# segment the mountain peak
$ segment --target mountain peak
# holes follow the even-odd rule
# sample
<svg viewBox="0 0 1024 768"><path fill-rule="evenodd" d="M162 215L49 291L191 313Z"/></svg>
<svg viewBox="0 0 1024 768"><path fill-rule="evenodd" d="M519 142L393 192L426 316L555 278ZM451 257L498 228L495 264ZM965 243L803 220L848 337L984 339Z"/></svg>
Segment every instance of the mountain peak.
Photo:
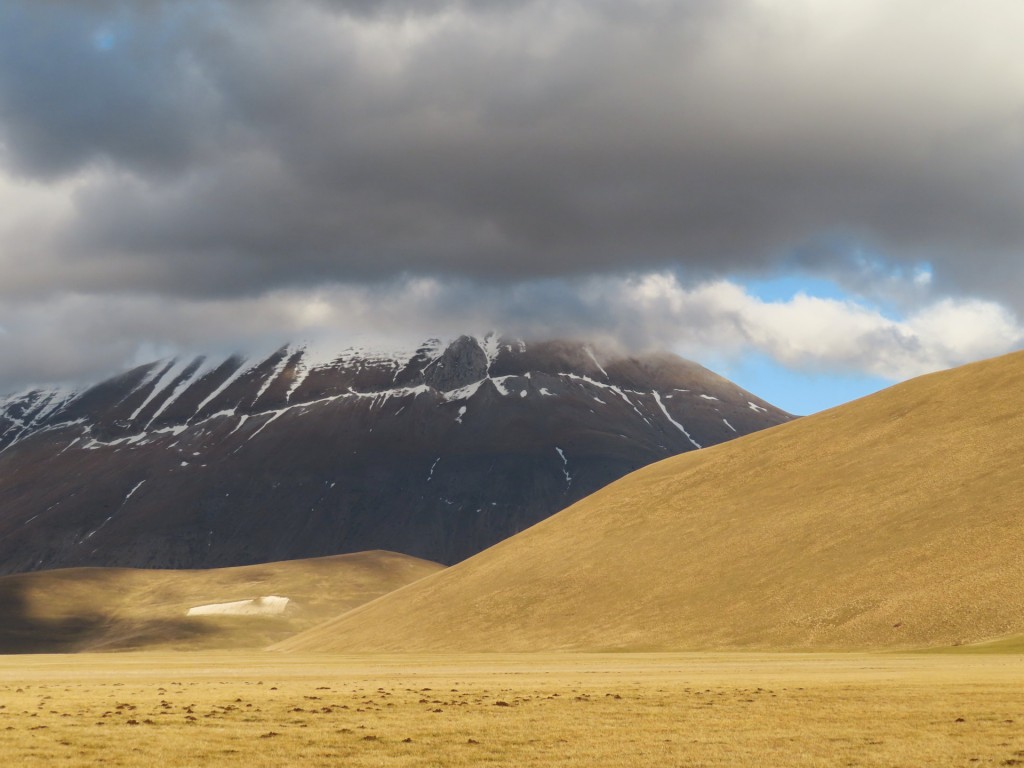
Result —
<svg viewBox="0 0 1024 768"><path fill-rule="evenodd" d="M384 548L450 564L540 520L624 474L645 464L787 421L791 417L704 368L672 355L629 357L606 354L583 342L560 340L522 342L491 335L424 342L413 352L393 354L354 348L320 359L303 347L286 346L261 359L190 357L142 365L74 394L37 390L1 401L0 424L0 568L9 571L73 565L208 567Z"/></svg>
<svg viewBox="0 0 1024 768"><path fill-rule="evenodd" d="M423 378L426 384L442 392L448 392L482 380L487 377L491 362L481 343L474 337L463 335L451 342L438 357L431 361L422 371Z"/></svg>

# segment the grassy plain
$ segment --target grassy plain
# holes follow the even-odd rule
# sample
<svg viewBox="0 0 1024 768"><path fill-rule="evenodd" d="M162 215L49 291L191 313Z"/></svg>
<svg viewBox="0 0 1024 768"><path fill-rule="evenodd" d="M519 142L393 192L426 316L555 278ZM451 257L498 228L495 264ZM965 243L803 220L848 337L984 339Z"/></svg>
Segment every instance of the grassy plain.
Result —
<svg viewBox="0 0 1024 768"><path fill-rule="evenodd" d="M0 658L0 754L9 766L246 766L506 766L947 766L1024 765L1024 657L1007 655L775 654L554 654L532 655L312 657L274 654L144 653Z"/></svg>

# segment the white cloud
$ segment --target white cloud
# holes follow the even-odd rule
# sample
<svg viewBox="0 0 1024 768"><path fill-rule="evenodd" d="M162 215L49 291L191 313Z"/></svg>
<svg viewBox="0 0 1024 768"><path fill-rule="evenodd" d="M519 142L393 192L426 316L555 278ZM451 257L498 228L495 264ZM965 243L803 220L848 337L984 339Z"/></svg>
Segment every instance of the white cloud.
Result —
<svg viewBox="0 0 1024 768"><path fill-rule="evenodd" d="M852 301L798 294L788 301L766 302L748 293L738 284L722 280L685 289L672 275L660 274L641 278L626 287L628 311L640 318L651 316L644 324L659 324L661 341L699 359L705 355L737 355L757 350L792 369L858 372L898 380L1011 351L1024 343L1024 330L1010 310L990 300L942 298L923 305L896 320L877 309Z"/></svg>
<svg viewBox="0 0 1024 768"><path fill-rule="evenodd" d="M1010 310L990 300L941 298L924 301L898 319L858 302L798 294L787 301L763 301L730 280L686 286L672 273L651 273L630 277L596 277L580 282L558 280L492 286L427 278L407 279L376 286L336 285L307 290L289 289L249 298L190 300L151 297L66 295L20 305L0 304L0 325L9 331L0 337L0 391L42 381L93 381L134 364L173 354L267 353L285 342L307 342L325 357L353 344L410 350L428 336L448 337L491 330L526 337L586 337L631 350L669 348L698 361L722 360L759 352L794 370L862 373L897 380L1014 350L1024 342L1024 330Z"/></svg>

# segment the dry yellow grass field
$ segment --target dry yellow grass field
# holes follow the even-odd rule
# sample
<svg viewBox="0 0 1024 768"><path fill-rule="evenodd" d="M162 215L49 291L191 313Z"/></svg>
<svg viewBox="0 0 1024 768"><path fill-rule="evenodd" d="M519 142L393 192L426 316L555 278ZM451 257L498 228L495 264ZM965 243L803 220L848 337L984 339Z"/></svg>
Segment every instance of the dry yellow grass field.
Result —
<svg viewBox="0 0 1024 768"><path fill-rule="evenodd" d="M1024 764L1024 658L1013 656L786 654L655 654L381 657L135 653L63 656L0 657L0 752L6 764L26 768L128 766L280 768L284 766L586 766L741 766L1000 766Z"/></svg>
<svg viewBox="0 0 1024 768"><path fill-rule="evenodd" d="M379 551L232 568L186 571L84 568L28 573L0 578L0 652L45 652L142 648L187 649L234 648L259 648L317 624L326 619L444 568L438 564L391 552ZM270 595L287 597L292 601L284 615L272 617L232 616L185 616L189 608L206 604L246 600Z"/></svg>
<svg viewBox="0 0 1024 768"><path fill-rule="evenodd" d="M913 380L847 405L718 446L667 460L632 474L553 517L467 561L368 604L277 647L298 652L402 651L671 650L736 648L819 649L913 648L971 643L1024 634L1024 388L1024 352Z"/></svg>

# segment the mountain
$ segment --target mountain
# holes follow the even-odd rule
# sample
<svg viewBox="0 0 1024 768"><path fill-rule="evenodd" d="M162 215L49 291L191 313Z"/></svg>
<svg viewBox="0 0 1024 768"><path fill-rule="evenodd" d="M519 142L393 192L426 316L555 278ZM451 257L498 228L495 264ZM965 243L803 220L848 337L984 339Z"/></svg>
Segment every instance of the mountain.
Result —
<svg viewBox="0 0 1024 768"><path fill-rule="evenodd" d="M77 566L209 568L385 548L448 564L461 560L529 526L633 470L657 460L788 421L792 417L702 367L669 354L619 358L574 342L523 343L463 336L446 345L433 341L406 355L382 355L354 349L320 362L304 349L283 348L261 360L195 358L144 365L79 393L33 390L0 401L0 573Z"/></svg>
<svg viewBox="0 0 1024 768"><path fill-rule="evenodd" d="M916 379L855 402L713 448L672 458L635 472L538 525L462 563L279 645L279 649L308 651L451 651L758 649L868 649L949 646L1024 634L1024 408L1020 395L1024 374L1024 352Z"/></svg>
<svg viewBox="0 0 1024 768"><path fill-rule="evenodd" d="M373 599L442 569L441 565L389 552L367 552L329 557L223 569L186 571L91 568L61 569L0 577L0 653L93 651L156 648L180 650L258 648L315 625L333 615ZM261 604L268 615L259 615Z"/></svg>

